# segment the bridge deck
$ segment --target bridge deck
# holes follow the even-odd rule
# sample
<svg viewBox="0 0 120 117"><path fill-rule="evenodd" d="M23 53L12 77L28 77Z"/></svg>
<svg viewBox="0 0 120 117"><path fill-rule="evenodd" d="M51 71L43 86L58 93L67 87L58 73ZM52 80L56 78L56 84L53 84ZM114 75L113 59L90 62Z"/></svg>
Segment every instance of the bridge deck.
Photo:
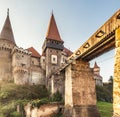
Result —
<svg viewBox="0 0 120 117"><path fill-rule="evenodd" d="M88 61L89 61L98 56L104 53L105 52L109 51L109 50L114 48L115 46L115 31L120 25L120 10L118 10L110 19L95 32L83 45L70 56L68 60L70 61L76 59L82 59Z"/></svg>

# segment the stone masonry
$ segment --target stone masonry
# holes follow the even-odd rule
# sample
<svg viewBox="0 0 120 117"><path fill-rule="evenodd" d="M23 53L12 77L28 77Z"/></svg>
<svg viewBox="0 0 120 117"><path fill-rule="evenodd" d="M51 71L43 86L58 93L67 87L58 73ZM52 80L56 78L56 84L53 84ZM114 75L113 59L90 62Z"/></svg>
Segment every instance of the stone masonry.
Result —
<svg viewBox="0 0 120 117"><path fill-rule="evenodd" d="M53 13L51 16L49 24L48 29L43 45L43 51L41 56L33 47L32 47L25 49L21 48L23 47L18 47L15 41L14 35L11 24L9 16L9 10L8 10L6 19L1 32L0 35L0 82L12 82L19 85L26 85L24 84L33 85L38 85L36 84L46 85L46 87L53 85L55 89L52 89L52 91L56 92L58 90L61 92L63 92L63 82L59 83L60 80L61 82L61 77L64 77L64 74L61 74L60 77L55 76L53 80L48 78L51 76L52 72L53 73L61 66L66 63L68 56L70 56L72 53L69 49L65 48L63 44L64 42L61 38L59 33L55 19ZM54 83L56 84L52 84L52 82ZM49 89L50 90L51 92L51 89Z"/></svg>
<svg viewBox="0 0 120 117"><path fill-rule="evenodd" d="M90 68L89 63L81 60L76 60L66 68L65 78L66 76L65 85L65 109L64 116L67 117L100 117L100 115L97 109L96 104L96 95L95 82L93 74Z"/></svg>
<svg viewBox="0 0 120 117"><path fill-rule="evenodd" d="M115 37L116 35L115 42L115 58L114 73L114 81L113 96L113 102L114 116L112 117L120 117L120 27L116 30Z"/></svg>

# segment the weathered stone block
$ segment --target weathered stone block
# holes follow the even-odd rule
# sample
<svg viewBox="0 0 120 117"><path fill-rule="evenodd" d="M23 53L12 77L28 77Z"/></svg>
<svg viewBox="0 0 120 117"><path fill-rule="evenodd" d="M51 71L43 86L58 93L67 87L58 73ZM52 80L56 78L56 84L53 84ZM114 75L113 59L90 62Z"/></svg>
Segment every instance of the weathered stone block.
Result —
<svg viewBox="0 0 120 117"><path fill-rule="evenodd" d="M93 74L89 66L89 63L81 60L76 60L76 62L73 62L75 63L70 65L66 68L65 83L65 110L64 117L100 117L100 115L97 109L96 104L96 94L95 85L95 81L93 77ZM69 86L69 90L68 88ZM67 106L68 105L70 106Z"/></svg>

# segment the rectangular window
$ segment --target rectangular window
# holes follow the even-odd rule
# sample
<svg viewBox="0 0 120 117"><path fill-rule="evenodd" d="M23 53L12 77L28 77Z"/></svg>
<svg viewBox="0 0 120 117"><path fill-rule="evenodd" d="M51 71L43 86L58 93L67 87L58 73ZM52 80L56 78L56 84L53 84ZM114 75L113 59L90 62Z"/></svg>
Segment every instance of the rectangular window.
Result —
<svg viewBox="0 0 120 117"><path fill-rule="evenodd" d="M57 55L51 55L51 63L53 64L57 64Z"/></svg>

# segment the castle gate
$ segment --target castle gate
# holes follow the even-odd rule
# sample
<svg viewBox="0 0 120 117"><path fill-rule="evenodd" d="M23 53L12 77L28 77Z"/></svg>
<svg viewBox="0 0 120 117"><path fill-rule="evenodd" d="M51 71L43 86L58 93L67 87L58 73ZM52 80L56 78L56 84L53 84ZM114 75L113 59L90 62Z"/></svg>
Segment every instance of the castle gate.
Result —
<svg viewBox="0 0 120 117"><path fill-rule="evenodd" d="M117 117L120 116L120 10L119 10L102 26L85 42L82 46L69 57L68 63L65 67L65 113L65 117L100 117L99 113L96 106L96 99L95 84L91 70L90 71L89 61L102 54L114 48L115 48L115 54L114 73L114 77L113 96L113 108L114 112L113 113L113 117Z"/></svg>

